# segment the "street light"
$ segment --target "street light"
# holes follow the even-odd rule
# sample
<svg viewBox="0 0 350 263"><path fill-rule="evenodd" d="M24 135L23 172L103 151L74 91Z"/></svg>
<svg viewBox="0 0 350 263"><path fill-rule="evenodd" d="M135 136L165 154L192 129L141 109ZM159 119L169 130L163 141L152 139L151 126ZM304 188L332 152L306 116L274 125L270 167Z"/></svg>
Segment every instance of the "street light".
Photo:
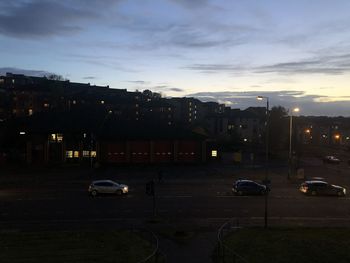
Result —
<svg viewBox="0 0 350 263"><path fill-rule="evenodd" d="M293 118L293 112L298 112L301 110L298 108L293 108L290 112L290 117L289 134L289 162L288 179L289 179L291 174L292 164L292 136Z"/></svg>
<svg viewBox="0 0 350 263"><path fill-rule="evenodd" d="M268 175L269 169L268 165L269 159L268 154L269 156L269 98L265 96L259 96L258 95L257 100L262 100L266 99L266 113L265 132L266 147L265 166L265 185L267 185L268 181ZM264 226L266 229L268 225L267 221L267 217L268 197L268 191L266 191L265 198L265 202L264 221Z"/></svg>

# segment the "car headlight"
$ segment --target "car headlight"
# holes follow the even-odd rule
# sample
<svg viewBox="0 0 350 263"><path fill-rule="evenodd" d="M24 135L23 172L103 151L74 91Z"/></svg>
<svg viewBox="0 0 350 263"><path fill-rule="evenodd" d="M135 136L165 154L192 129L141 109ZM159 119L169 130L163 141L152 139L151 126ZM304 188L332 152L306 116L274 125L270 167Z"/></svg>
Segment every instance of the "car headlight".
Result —
<svg viewBox="0 0 350 263"><path fill-rule="evenodd" d="M346 189L344 187L343 190L344 196L346 193Z"/></svg>
<svg viewBox="0 0 350 263"><path fill-rule="evenodd" d="M126 191L128 190L128 187L124 187L123 190Z"/></svg>

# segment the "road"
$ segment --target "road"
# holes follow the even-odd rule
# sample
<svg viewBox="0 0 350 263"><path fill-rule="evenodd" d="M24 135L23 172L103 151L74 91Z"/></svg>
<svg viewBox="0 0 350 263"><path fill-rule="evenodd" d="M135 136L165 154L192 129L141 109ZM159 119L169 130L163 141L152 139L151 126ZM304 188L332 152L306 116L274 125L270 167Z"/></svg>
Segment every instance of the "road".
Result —
<svg viewBox="0 0 350 263"><path fill-rule="evenodd" d="M75 223L80 224L95 222L140 222L153 217L153 199L145 194L145 185L156 173L140 171L130 173L125 170L116 172L112 169L102 173L69 177L69 173L50 175L45 180L45 172L34 180L18 179L8 182L3 178L4 183L0 190L0 224L5 228L9 226L14 227L32 223L43 224ZM193 169L187 173L182 170L172 170L165 172L164 182L156 184L156 204L158 217L175 222L186 220L194 221L213 220L225 220L229 218L239 218L249 221L262 222L264 214L264 196L234 196L231 192L231 185L234 180L240 178L250 178L258 180L262 180L264 176L264 170L232 170L227 167L220 167L209 171ZM323 224L350 225L350 197L316 197L306 196L298 192L298 182L286 180L286 170L282 168L271 169L269 174L272 184L272 190L268 197L268 214L270 222L288 221L298 225L309 222ZM100 196L93 198L87 195L87 188L91 179L108 178L119 180L129 185L130 193L124 196ZM306 173L310 175L324 178L340 184L350 189L349 167L345 166L337 167L314 164L306 167Z"/></svg>

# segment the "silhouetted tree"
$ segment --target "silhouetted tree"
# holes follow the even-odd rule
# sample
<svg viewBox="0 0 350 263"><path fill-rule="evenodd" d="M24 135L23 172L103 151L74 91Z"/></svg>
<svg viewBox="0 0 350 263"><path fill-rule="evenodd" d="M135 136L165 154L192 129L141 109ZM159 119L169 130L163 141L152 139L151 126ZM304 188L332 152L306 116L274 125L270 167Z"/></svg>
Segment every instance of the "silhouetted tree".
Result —
<svg viewBox="0 0 350 263"><path fill-rule="evenodd" d="M288 133L289 129L288 122L288 112L285 108L281 106L276 106L278 107L273 107L270 112L269 127L269 139L270 147L271 151L275 152L284 149L286 146L286 142L288 139Z"/></svg>

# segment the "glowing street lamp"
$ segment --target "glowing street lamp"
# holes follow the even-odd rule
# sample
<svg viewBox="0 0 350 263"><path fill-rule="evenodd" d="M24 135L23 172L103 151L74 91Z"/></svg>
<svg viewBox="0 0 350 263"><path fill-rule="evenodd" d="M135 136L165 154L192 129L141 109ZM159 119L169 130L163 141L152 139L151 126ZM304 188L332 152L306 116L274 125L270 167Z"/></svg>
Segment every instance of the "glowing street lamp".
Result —
<svg viewBox="0 0 350 263"><path fill-rule="evenodd" d="M290 112L290 117L289 134L289 162L288 179L289 179L291 174L292 164L292 136L293 118L293 112L298 112L301 110L298 108L293 108Z"/></svg>

